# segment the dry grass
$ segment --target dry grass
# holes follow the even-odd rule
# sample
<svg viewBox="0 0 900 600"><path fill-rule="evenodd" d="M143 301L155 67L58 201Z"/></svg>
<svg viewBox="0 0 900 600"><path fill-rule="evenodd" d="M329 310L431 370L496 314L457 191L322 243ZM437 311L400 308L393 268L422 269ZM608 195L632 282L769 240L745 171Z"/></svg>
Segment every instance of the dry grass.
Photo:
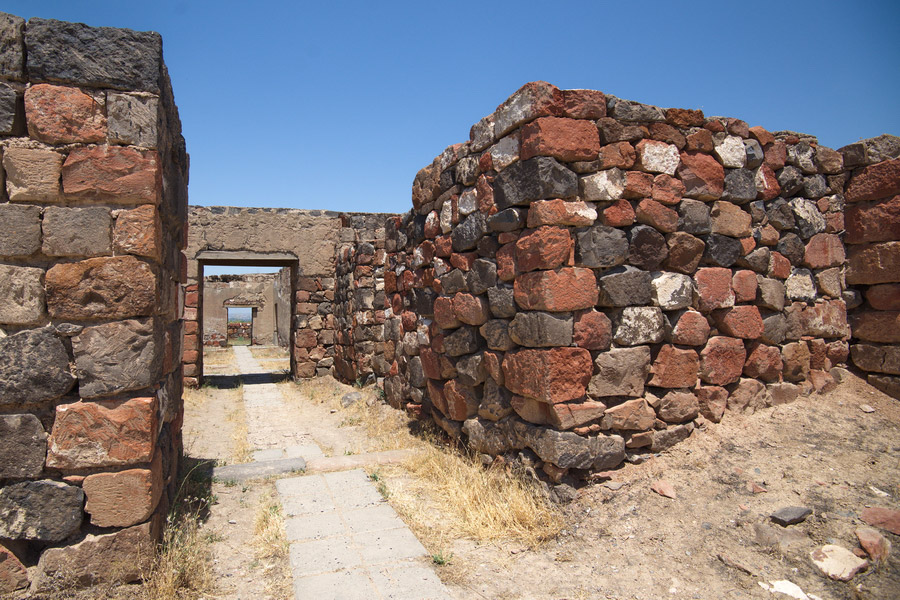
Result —
<svg viewBox="0 0 900 600"><path fill-rule="evenodd" d="M270 482L261 496L258 510L254 520L254 530L253 549L257 560L263 563L263 572L267 581L266 592L276 598L286 598L290 596L292 580L288 558L289 546L286 535L282 508L273 484Z"/></svg>
<svg viewBox="0 0 900 600"><path fill-rule="evenodd" d="M363 400L342 409L343 417L342 426L358 425L362 427L370 441L368 445L370 451L377 451L423 447L427 445L422 438L413 435L410 429L411 420L406 413L394 409L387 405L377 401L370 404ZM371 390L363 390L364 397L373 395Z"/></svg>
<svg viewBox="0 0 900 600"><path fill-rule="evenodd" d="M289 371L290 366L289 359L258 359L258 363L264 371Z"/></svg>
<svg viewBox="0 0 900 600"><path fill-rule="evenodd" d="M249 463L252 459L252 449L248 442L248 430L246 412L243 401L244 400L240 399L234 404L234 408L226 414L226 419L233 424L231 435L232 445L232 464Z"/></svg>
<svg viewBox="0 0 900 600"><path fill-rule="evenodd" d="M203 353L203 361L204 367L220 367L229 366L234 361L234 353L231 347L222 348L212 347L205 347Z"/></svg>
<svg viewBox="0 0 900 600"><path fill-rule="evenodd" d="M258 360L263 359L278 359L289 360L289 354L287 348L279 346L251 346L249 349L253 357Z"/></svg>

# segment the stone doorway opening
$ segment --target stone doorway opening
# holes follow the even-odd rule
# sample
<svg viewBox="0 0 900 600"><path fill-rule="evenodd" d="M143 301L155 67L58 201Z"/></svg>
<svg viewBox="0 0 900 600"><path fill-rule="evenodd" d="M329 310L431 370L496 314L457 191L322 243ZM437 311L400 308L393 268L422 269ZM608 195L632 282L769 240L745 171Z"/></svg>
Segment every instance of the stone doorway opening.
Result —
<svg viewBox="0 0 900 600"><path fill-rule="evenodd" d="M287 253L271 254L240 251L203 251L198 256L198 278L196 293L192 300L196 305L195 320L191 323L186 322L186 332L193 330L197 334L185 336L184 363L195 363L197 385L210 375L204 367L204 348L208 351L232 345L268 346L284 350L289 355L288 364L290 374L295 372L295 357L288 350L293 347L295 304L293 300L297 286L299 263L297 256Z"/></svg>

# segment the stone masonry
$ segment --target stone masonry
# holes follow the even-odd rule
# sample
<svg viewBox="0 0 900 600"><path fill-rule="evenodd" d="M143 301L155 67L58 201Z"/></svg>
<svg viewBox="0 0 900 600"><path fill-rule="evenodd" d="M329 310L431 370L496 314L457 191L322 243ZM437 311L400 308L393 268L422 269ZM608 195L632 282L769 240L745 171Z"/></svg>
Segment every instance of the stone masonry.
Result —
<svg viewBox="0 0 900 600"><path fill-rule="evenodd" d="M391 404L434 419L447 433L486 455L529 453L552 482L569 482L667 448L690 435L698 419L717 422L729 411L749 412L833 387L832 368L848 361L852 328L854 363L872 372L871 383L897 391L897 331L898 213L895 206L900 186L900 143L889 135L834 151L818 144L814 137L792 132L769 132L734 118L706 117L698 110L658 108L589 90L562 90L541 81L524 86L472 128L468 142L451 146L415 176L412 193L413 210L386 223L385 358L393 362L383 386ZM859 309L848 323L848 306Z"/></svg>
<svg viewBox="0 0 900 600"><path fill-rule="evenodd" d="M31 584L36 590L50 586L58 576L84 584L108 579L135 580L146 570L172 497L181 449L181 285L183 278L188 159L158 34L106 28L0 14L0 323L0 564L0 595L30 584L26 567L34 566Z"/></svg>
<svg viewBox="0 0 900 600"><path fill-rule="evenodd" d="M203 339L203 345L224 346L230 333L227 329L234 325L246 325L247 335L252 331L252 344L279 345L278 334L279 320L290 320L290 289L281 288L283 298L276 297L279 291L275 283L284 275L280 273L206 276L204 280ZM229 307L252 307L253 311L252 323L227 323ZM290 269L285 267L288 279Z"/></svg>

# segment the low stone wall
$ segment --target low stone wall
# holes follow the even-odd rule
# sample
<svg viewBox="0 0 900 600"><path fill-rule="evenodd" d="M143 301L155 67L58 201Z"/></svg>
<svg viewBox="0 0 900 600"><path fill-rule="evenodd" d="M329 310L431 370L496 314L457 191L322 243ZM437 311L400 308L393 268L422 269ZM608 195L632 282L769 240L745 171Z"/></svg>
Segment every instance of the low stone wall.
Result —
<svg viewBox="0 0 900 600"><path fill-rule="evenodd" d="M883 136L844 147L845 166L855 168L844 195L847 204L845 212L846 231L844 238L848 251L847 283L859 292L852 305L851 326L855 342L851 347L852 363L868 373L868 383L900 399L900 157L900 139L892 136Z"/></svg>
<svg viewBox="0 0 900 600"><path fill-rule="evenodd" d="M335 351L334 376L348 383L367 382L373 379L379 380L388 374L393 355L393 343L385 341L384 280L385 250L385 221L394 215L378 214L367 215L346 214L342 216L341 244L337 247L335 256L336 286L334 313L337 333Z"/></svg>
<svg viewBox="0 0 900 600"><path fill-rule="evenodd" d="M398 351L384 390L392 404L432 416L452 437L464 437L477 450L492 456L525 449L534 452L548 477L557 482L617 466L625 459L664 449L690 435L698 420L720 421L726 410L747 412L833 386L830 369L847 361L850 335L846 303L859 295L845 286L844 189L855 202L873 202L896 193L895 161L854 174L843 164L851 149L839 152L819 145L814 137L792 132L770 132L737 119L704 116L699 110L663 109L587 90L562 90L538 81L525 86L472 128L469 142L451 146L415 177L411 213L387 223L386 334ZM881 284L885 279L862 280L853 265L871 262L856 256L863 251L893 257L890 242L851 251L850 282ZM867 195L853 192L867 179L892 181ZM857 325L897 317L891 311L855 317ZM897 281L886 257L875 270ZM892 211L890 201L878 203L878 211ZM866 297L884 293L871 287Z"/></svg>
<svg viewBox="0 0 900 600"><path fill-rule="evenodd" d="M181 302L179 283L184 281L184 226L187 203L187 156L158 35L32 18L29 22L0 12L0 183L0 477L0 595L30 583L24 567L36 565L34 589L50 587L56 579L84 583L113 579L134 580L147 571L165 514L173 497L181 443Z"/></svg>

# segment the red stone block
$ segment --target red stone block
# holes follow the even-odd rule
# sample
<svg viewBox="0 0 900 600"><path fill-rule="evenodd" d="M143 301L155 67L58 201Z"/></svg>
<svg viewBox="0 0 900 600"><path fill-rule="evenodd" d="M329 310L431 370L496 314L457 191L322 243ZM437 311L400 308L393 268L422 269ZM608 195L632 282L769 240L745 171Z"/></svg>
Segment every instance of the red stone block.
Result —
<svg viewBox="0 0 900 600"><path fill-rule="evenodd" d="M519 271L524 272L540 269L551 269L566 264L574 244L568 229L557 227L545 226L527 232L519 238L515 245L516 249L516 263Z"/></svg>
<svg viewBox="0 0 900 600"><path fill-rule="evenodd" d="M113 319L152 315L157 308L157 280L150 265L132 256L127 255L115 257L99 257L72 263L58 263L48 270L45 277L48 310L52 318L77 320L104 318Z"/></svg>
<svg viewBox="0 0 900 600"><path fill-rule="evenodd" d="M747 339L758 339L764 331L764 325L758 309L755 305L742 305L713 312L717 327L721 333L738 338Z"/></svg>
<svg viewBox="0 0 900 600"><path fill-rule="evenodd" d="M806 246L803 261L804 265L812 269L822 269L830 267L842 265L845 259L844 247L840 239L837 235L826 233L819 233L812 236Z"/></svg>
<svg viewBox="0 0 900 600"><path fill-rule="evenodd" d="M687 388L692 387L696 384L699 367L699 358L696 351L689 349L680 349L670 345L663 345L651 367L652 377L648 385L667 388Z"/></svg>
<svg viewBox="0 0 900 600"><path fill-rule="evenodd" d="M900 311L864 311L853 315L850 319L851 330L854 338L866 341L889 344L900 344Z"/></svg>
<svg viewBox="0 0 900 600"><path fill-rule="evenodd" d="M769 201L774 199L780 195L781 189L774 172L769 166L764 164L759 169L756 176L757 195L757 199Z"/></svg>
<svg viewBox="0 0 900 600"><path fill-rule="evenodd" d="M465 253L451 253L450 258L450 262L452 266L463 271L469 271L474 263L478 258L479 256L477 252L467 252Z"/></svg>
<svg viewBox="0 0 900 600"><path fill-rule="evenodd" d="M453 313L459 321L470 325L479 326L485 323L489 319L488 305L487 301L481 296L474 296L468 293L460 292L455 295L452 299L452 303Z"/></svg>
<svg viewBox="0 0 900 600"><path fill-rule="evenodd" d="M541 117L522 127L520 156L522 161L537 156L551 156L565 162L593 160L597 158L600 148L599 131L592 121L555 117Z"/></svg>
<svg viewBox="0 0 900 600"><path fill-rule="evenodd" d="M426 217L424 228L424 234L426 238L433 239L438 236L441 232L440 219L438 211L431 211Z"/></svg>
<svg viewBox="0 0 900 600"><path fill-rule="evenodd" d="M502 369L502 361L505 353L489 350L485 350L483 353L483 364L486 371L493 380L503 386L504 380Z"/></svg>
<svg viewBox="0 0 900 600"><path fill-rule="evenodd" d="M654 177L651 194L653 200L666 205L677 205L682 199L685 189L683 183L679 180L673 177L663 173Z"/></svg>
<svg viewBox="0 0 900 600"><path fill-rule="evenodd" d="M397 277L395 272L390 270L385 270L384 275L384 291L389 294L393 293L397 291ZM308 300L308 294L307 297L302 300L298 297L297 301L304 301ZM307 294L309 292L303 292ZM296 292L299 294L300 292Z"/></svg>
<svg viewBox="0 0 900 600"><path fill-rule="evenodd" d="M746 122L739 119L729 118L726 121L726 131L731 134L746 139L750 138L750 133L748 124Z"/></svg>
<svg viewBox="0 0 900 600"><path fill-rule="evenodd" d="M598 302L598 287L593 271L585 268L568 267L552 271L537 271L523 274L516 278L514 285L514 295L516 303L525 310L570 311L591 308Z"/></svg>
<svg viewBox="0 0 900 600"><path fill-rule="evenodd" d="M126 527L140 523L150 518L163 492L163 478L161 470L161 461L158 454L150 469L129 469L113 473L99 473L88 475L82 483L86 498L85 511L90 514L91 524L101 527Z"/></svg>
<svg viewBox="0 0 900 600"><path fill-rule="evenodd" d="M847 206L844 213L846 232L844 239L845 243L856 244L900 240L900 195L896 195L886 200L882 201L860 203Z"/></svg>
<svg viewBox="0 0 900 600"><path fill-rule="evenodd" d="M698 306L701 312L707 312L717 309L730 307L734 305L735 297L732 287L732 271L726 268L712 267L706 267L698 270L694 276L696 292L699 298Z"/></svg>
<svg viewBox="0 0 900 600"><path fill-rule="evenodd" d="M590 353L587 349L567 347L567 348L533 349L521 349L505 354L502 365L506 387L517 394L549 403L559 403L581 398L585 395L586 387L591 378L593 367Z"/></svg>
<svg viewBox="0 0 900 600"><path fill-rule="evenodd" d="M848 249L848 263L846 273L846 281L848 285L890 283L900 282L900 241L895 241L862 246L853 246Z"/></svg>
<svg viewBox="0 0 900 600"><path fill-rule="evenodd" d="M444 385L443 392L447 407L446 416L457 421L463 421L477 414L479 401L474 389L461 383L454 379L449 381Z"/></svg>
<svg viewBox="0 0 900 600"><path fill-rule="evenodd" d="M562 90L563 106L563 113L565 116L577 119L590 119L595 120L606 116L606 97L604 93L596 90L578 89L570 89L568 90Z"/></svg>
<svg viewBox="0 0 900 600"><path fill-rule="evenodd" d="M844 212L829 212L824 215L826 226L826 233L839 233L844 231Z"/></svg>
<svg viewBox="0 0 900 600"><path fill-rule="evenodd" d="M593 206L581 201L568 202L561 199L541 200L532 202L529 208L527 216L527 227L535 228L547 225L556 225L582 227L592 225L596 218L596 210Z"/></svg>
<svg viewBox="0 0 900 600"><path fill-rule="evenodd" d="M783 363L780 349L776 347L759 344L752 348L748 355L744 365L743 374L747 377L755 379L760 379L767 382L775 382L779 380L783 369Z"/></svg>
<svg viewBox="0 0 900 600"><path fill-rule="evenodd" d="M443 258L449 258L452 253L452 239L449 235L437 237L434 242L435 256Z"/></svg>
<svg viewBox="0 0 900 600"><path fill-rule="evenodd" d="M26 118L29 135L33 138L49 144L98 143L105 141L107 132L107 121L103 111L103 107L96 99L76 88L44 84L35 84L25 90L24 99Z"/></svg>
<svg viewBox="0 0 900 600"><path fill-rule="evenodd" d="M577 346L591 350L605 350L609 349L611 342L611 321L604 313L593 310L576 313L574 325L574 342Z"/></svg>
<svg viewBox="0 0 900 600"><path fill-rule="evenodd" d="M93 201L104 200L119 203L159 203L160 176L156 151L120 146L91 146L72 149L62 167L62 180L64 194L70 198L86 198Z"/></svg>
<svg viewBox="0 0 900 600"><path fill-rule="evenodd" d="M727 390L719 386L698 386L694 391L698 401L700 414L709 420L716 423L720 422L725 410L727 403L728 394Z"/></svg>
<svg viewBox="0 0 900 600"><path fill-rule="evenodd" d="M705 242L685 232L676 232L666 236L668 254L665 263L667 269L690 275L694 273L699 265L705 249Z"/></svg>
<svg viewBox="0 0 900 600"><path fill-rule="evenodd" d="M197 334L199 330L199 323L194 320L186 320L184 323L184 327L183 334Z"/></svg>
<svg viewBox="0 0 900 600"><path fill-rule="evenodd" d="M317 346L317 336L315 331L310 329L304 329L295 332L294 343L297 347L309 349Z"/></svg>
<svg viewBox="0 0 900 600"><path fill-rule="evenodd" d="M635 163L636 155L634 147L628 142L623 141L614 143L601 147L599 154L599 168L602 170L612 168L631 169Z"/></svg>
<svg viewBox="0 0 900 600"><path fill-rule="evenodd" d="M670 108L665 111L666 117L666 122L677 127L683 128L694 127L702 127L706 121L702 110L685 109L677 108Z"/></svg>
<svg viewBox="0 0 900 600"><path fill-rule="evenodd" d="M778 252L772 251L770 255L769 267L767 273L769 277L785 280L790 275L791 269L791 265L789 260Z"/></svg>
<svg viewBox="0 0 900 600"><path fill-rule="evenodd" d="M775 142L775 136L760 126L749 127L748 134L754 139L763 147L767 145Z"/></svg>
<svg viewBox="0 0 900 600"><path fill-rule="evenodd" d="M478 171L483 173L487 173L493 170L493 160L492 155L490 151L486 151L480 156L478 166Z"/></svg>
<svg viewBox="0 0 900 600"><path fill-rule="evenodd" d="M732 281L732 288L735 294L735 302L754 302L756 298L758 284L757 281L757 276L755 272L748 270L740 270L735 272Z"/></svg>
<svg viewBox="0 0 900 600"><path fill-rule="evenodd" d="M717 118L713 117L705 122L703 126L704 128L713 133L721 133L725 131L725 127L721 120Z"/></svg>
<svg viewBox="0 0 900 600"><path fill-rule="evenodd" d="M601 218L601 222L605 225L612 227L626 227L632 225L635 220L635 212L630 202L624 199L619 199L602 211Z"/></svg>
<svg viewBox="0 0 900 600"><path fill-rule="evenodd" d="M672 342L679 345L698 346L705 345L709 336L710 328L708 321L701 313L693 310L686 310L678 319L673 329L672 338Z"/></svg>
<svg viewBox="0 0 900 600"><path fill-rule="evenodd" d="M426 382L426 387L429 399L430 399L432 404L439 412L445 416L447 416L448 410L447 403L444 394L444 383L435 381L429 378Z"/></svg>
<svg viewBox="0 0 900 600"><path fill-rule="evenodd" d="M639 171L628 171L626 174L626 183L623 192L624 198L631 199L641 199L646 198L652 195L653 174Z"/></svg>
<svg viewBox="0 0 900 600"><path fill-rule="evenodd" d="M515 243L511 242L505 244L498 249L496 253L497 269L498 278L502 281L511 281L516 278L517 271L516 260L516 247Z"/></svg>
<svg viewBox="0 0 900 600"><path fill-rule="evenodd" d="M652 139L674 145L680 150L684 148L686 140L683 134L673 126L666 123L657 122L649 124L649 131Z"/></svg>
<svg viewBox="0 0 900 600"><path fill-rule="evenodd" d="M865 294L866 299L872 308L878 310L896 311L900 309L900 284L880 284L869 287Z"/></svg>
<svg viewBox="0 0 900 600"><path fill-rule="evenodd" d="M830 361L832 365L844 364L846 363L850 353L848 342L844 340L830 341L826 345L826 358Z"/></svg>
<svg viewBox="0 0 900 600"><path fill-rule="evenodd" d="M507 244L511 242L515 242L519 236L520 231L511 231L509 232L503 232L498 235L497 238L498 243L502 245Z"/></svg>
<svg viewBox="0 0 900 600"><path fill-rule="evenodd" d="M900 158L897 158L866 167L851 178L844 194L845 200L850 203L882 199L900 193Z"/></svg>
<svg viewBox="0 0 900 600"><path fill-rule="evenodd" d="M685 186L685 196L702 200L716 200L722 195L724 188L724 167L710 155L694 152L681 152L681 164L677 170L677 174Z"/></svg>
<svg viewBox="0 0 900 600"><path fill-rule="evenodd" d="M636 216L638 222L654 227L656 229L665 233L670 233L676 231L678 224L678 213L674 210L652 199L647 198L640 201L635 212Z"/></svg>
<svg viewBox="0 0 900 600"><path fill-rule="evenodd" d="M689 152L696 152L711 153L714 149L713 139L711 133L705 129L700 129L685 137L686 141L685 150Z"/></svg>
<svg viewBox="0 0 900 600"><path fill-rule="evenodd" d="M721 336L715 336L710 339L701 353L700 377L704 382L714 385L725 385L735 382L740 378L746 359L746 352L742 340L734 338Z"/></svg>
<svg viewBox="0 0 900 600"><path fill-rule="evenodd" d="M496 214L497 210L493 197L493 188L491 183L492 179L483 174L478 177L476 184L476 194L478 210L487 215ZM491 154L485 153L489 156Z"/></svg>
<svg viewBox="0 0 900 600"><path fill-rule="evenodd" d="M586 401L577 403L564 403L544 405L548 408L549 423L560 430L568 430L602 418L607 407L603 402L587 400Z"/></svg>
<svg viewBox="0 0 900 600"><path fill-rule="evenodd" d="M414 312L410 311L405 311L401 313L401 321L404 331L415 331L417 323L417 316Z"/></svg>

